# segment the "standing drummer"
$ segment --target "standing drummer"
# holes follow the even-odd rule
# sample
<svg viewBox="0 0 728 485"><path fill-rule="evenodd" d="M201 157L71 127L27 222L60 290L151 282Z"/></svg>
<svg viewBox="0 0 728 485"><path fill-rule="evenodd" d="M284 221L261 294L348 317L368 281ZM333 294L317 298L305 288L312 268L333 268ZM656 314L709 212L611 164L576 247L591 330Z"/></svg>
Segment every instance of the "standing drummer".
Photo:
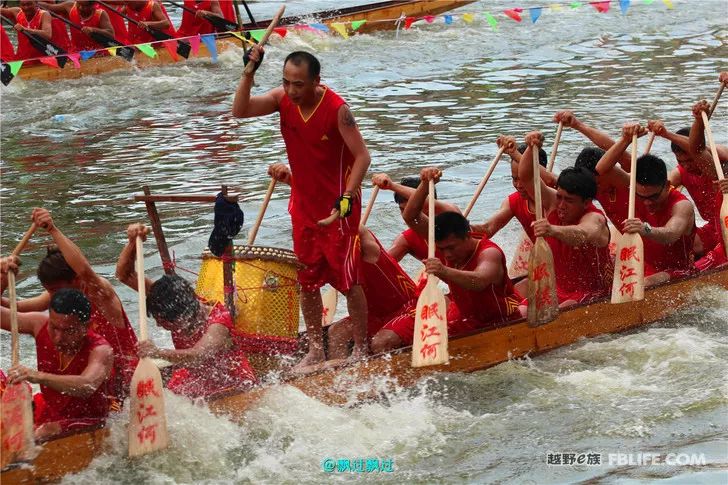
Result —
<svg viewBox="0 0 728 485"><path fill-rule="evenodd" d="M330 88L320 83L320 62L309 52L297 51L288 55L284 61L282 85L258 96L250 96L254 73L243 74L233 102L232 115L242 118L257 117L279 112L281 132L285 142L291 173L291 198L289 207L293 228L293 251L306 268L297 272L301 288L301 305L308 334L309 352L294 370L304 372L325 359L321 324L323 307L320 289L327 282L346 296L349 314L352 320L354 346L351 359L360 359L368 355L367 334L367 304L361 285L360 242L358 232L361 210L360 186L370 164L370 155L347 103ZM256 44L246 56L258 67L263 55L263 48ZM289 178L287 170L271 170L270 175L280 181ZM320 225L319 221L338 213L338 218L328 226Z"/></svg>

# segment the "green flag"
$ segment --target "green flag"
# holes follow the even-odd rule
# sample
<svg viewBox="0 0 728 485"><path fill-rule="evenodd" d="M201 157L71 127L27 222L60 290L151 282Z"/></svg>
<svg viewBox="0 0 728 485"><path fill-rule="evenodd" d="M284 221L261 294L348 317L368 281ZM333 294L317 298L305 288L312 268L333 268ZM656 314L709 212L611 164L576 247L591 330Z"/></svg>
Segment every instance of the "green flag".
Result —
<svg viewBox="0 0 728 485"><path fill-rule="evenodd" d="M10 71L13 76L17 75L24 61L20 60L20 61L9 62L8 64L10 68Z"/></svg>
<svg viewBox="0 0 728 485"><path fill-rule="evenodd" d="M265 33L265 29L258 29L254 30L248 31L253 39L254 39L258 42L260 42L262 38Z"/></svg>
<svg viewBox="0 0 728 485"><path fill-rule="evenodd" d="M493 29L493 30L497 30L497 27L498 23L495 17L491 14L487 12L485 12L485 16L488 23Z"/></svg>
<svg viewBox="0 0 728 485"><path fill-rule="evenodd" d="M134 47L136 47L143 53L148 56L148 57L153 58L157 56L156 50L148 43L144 43L146 44L139 44Z"/></svg>
<svg viewBox="0 0 728 485"><path fill-rule="evenodd" d="M352 30L355 31L361 27L362 25L366 23L366 20L359 20L355 21L352 21Z"/></svg>

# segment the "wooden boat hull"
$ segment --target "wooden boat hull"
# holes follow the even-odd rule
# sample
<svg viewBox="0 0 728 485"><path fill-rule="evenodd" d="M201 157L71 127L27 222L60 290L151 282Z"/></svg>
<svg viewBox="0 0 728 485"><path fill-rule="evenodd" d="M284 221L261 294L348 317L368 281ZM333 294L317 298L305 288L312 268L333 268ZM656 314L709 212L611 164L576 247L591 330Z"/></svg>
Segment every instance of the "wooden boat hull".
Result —
<svg viewBox="0 0 728 485"><path fill-rule="evenodd" d="M711 287L719 287L728 291L728 267L647 289L645 300L616 306L605 300L565 311L554 321L536 328L531 327L524 320L454 339L449 342L450 362L446 365L412 369L409 347L389 356L378 357L344 368L325 371L291 380L286 383L327 404L342 405L350 400L350 383L360 383L388 376L393 385L410 386L423 377L438 372L470 372L487 368L512 358L538 354L573 343L582 338L623 331L644 325L666 317L690 303L695 292ZM93 458L104 451L105 429L68 436L45 443L33 466L14 464L2 471L0 478L3 484L52 480L87 467ZM276 386L254 388L247 392L221 397L208 403L213 413L226 415L235 421L241 419L245 411ZM377 396L362 394L358 398L367 399Z"/></svg>
<svg viewBox="0 0 728 485"><path fill-rule="evenodd" d="M279 25L292 25L315 18L323 24L344 23L356 20L368 21L358 29L357 33L367 33L383 30L393 30L398 26L391 20L398 18L402 15L412 17L422 17L426 15L436 15L474 2L474 0L426 0L422 1L398 0L322 12L304 17L287 17ZM175 64L174 60L164 47L156 49L157 54L156 58L150 58L138 51L132 64L116 56L109 56L89 59L80 63L80 69L76 69L70 61L63 69L53 68L42 64L32 66L22 67L16 76L25 80L34 80L53 81L61 79L76 79L84 76L95 75L118 70L129 70ZM232 36L217 39L216 44L219 53L235 45L241 46L241 41ZM189 58L209 58L210 54L205 45L201 43L198 54ZM244 25L244 29L265 28L271 20ZM181 58L177 62L184 63L185 59Z"/></svg>

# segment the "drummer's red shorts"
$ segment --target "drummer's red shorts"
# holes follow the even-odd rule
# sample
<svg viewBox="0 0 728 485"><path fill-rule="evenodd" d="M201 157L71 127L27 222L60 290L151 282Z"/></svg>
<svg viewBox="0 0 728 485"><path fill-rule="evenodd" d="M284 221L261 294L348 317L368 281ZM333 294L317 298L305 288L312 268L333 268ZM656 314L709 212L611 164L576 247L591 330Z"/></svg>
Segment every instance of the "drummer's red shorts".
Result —
<svg viewBox="0 0 728 485"><path fill-rule="evenodd" d="M298 271L298 279L303 291L315 291L327 283L332 285L338 291L345 293L361 282L361 250L358 229L347 232L341 229L346 224L341 224L336 221L327 227L309 227L293 222L293 249L299 261L307 267Z"/></svg>

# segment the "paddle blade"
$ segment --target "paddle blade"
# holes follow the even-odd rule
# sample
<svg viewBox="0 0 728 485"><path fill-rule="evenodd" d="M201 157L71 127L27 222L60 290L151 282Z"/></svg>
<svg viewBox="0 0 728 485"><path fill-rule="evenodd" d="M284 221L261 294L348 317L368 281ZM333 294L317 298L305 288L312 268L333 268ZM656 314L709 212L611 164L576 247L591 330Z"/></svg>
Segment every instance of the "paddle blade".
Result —
<svg viewBox="0 0 728 485"><path fill-rule="evenodd" d="M728 194L723 194L723 198L721 207L720 212L720 223L722 238L724 246L726 253L728 253Z"/></svg>
<svg viewBox="0 0 728 485"><path fill-rule="evenodd" d="M539 326L554 320L559 314L553 257L550 247L543 237L538 237L530 252L528 263L528 285L527 289L528 307L527 319L530 326Z"/></svg>
<svg viewBox="0 0 728 485"><path fill-rule="evenodd" d="M120 57L121 57L127 61L131 61L133 58L135 51L130 47L121 47L116 50L116 55Z"/></svg>
<svg viewBox="0 0 728 485"><path fill-rule="evenodd" d="M420 367L434 365L445 364L449 362L448 345L448 335L445 298L443 292L438 286L436 277L429 275L427 283L417 302L415 320L412 353L412 367Z"/></svg>
<svg viewBox="0 0 728 485"><path fill-rule="evenodd" d="M31 388L27 382L20 382L8 386L2 395L2 409L0 417L0 428L2 432L1 450L0 454L2 467L14 462L32 459L36 453L34 438L34 433Z"/></svg>
<svg viewBox="0 0 728 485"><path fill-rule="evenodd" d="M323 304L322 321L322 325L325 326L329 325L333 322L336 311L338 300L338 293L333 287L329 287L327 291L323 294L322 299Z"/></svg>
<svg viewBox="0 0 728 485"><path fill-rule="evenodd" d="M643 241L639 234L629 234L625 233L619 238L616 249L611 301L611 303L621 303L634 301L638 301L644 299L644 252Z"/></svg>
<svg viewBox="0 0 728 485"><path fill-rule="evenodd" d="M169 442L161 376L159 370L148 357L140 360L132 378L130 389L130 423L128 428L129 442L129 457L140 456L154 451L166 448Z"/></svg>
<svg viewBox="0 0 728 485"><path fill-rule="evenodd" d="M177 52L180 55L186 59L189 57L191 50L191 44L185 41L178 41Z"/></svg>
<svg viewBox="0 0 728 485"><path fill-rule="evenodd" d="M528 273L528 263L533 243L525 231L522 231L521 238L508 270L509 278L514 279L526 276Z"/></svg>
<svg viewBox="0 0 728 485"><path fill-rule="evenodd" d="M3 85L7 86L11 81L14 77L11 71L10 65L6 63L2 63L0 74L0 81Z"/></svg>

